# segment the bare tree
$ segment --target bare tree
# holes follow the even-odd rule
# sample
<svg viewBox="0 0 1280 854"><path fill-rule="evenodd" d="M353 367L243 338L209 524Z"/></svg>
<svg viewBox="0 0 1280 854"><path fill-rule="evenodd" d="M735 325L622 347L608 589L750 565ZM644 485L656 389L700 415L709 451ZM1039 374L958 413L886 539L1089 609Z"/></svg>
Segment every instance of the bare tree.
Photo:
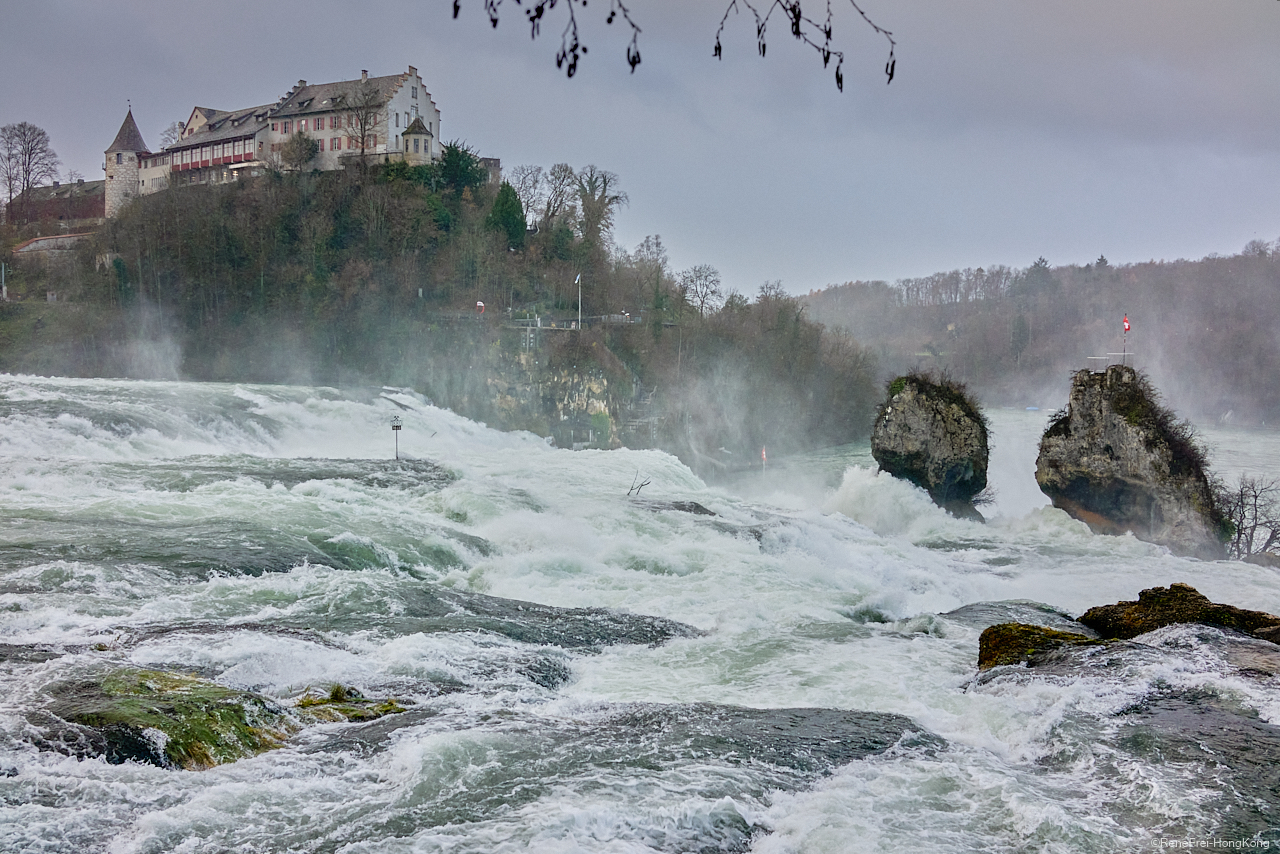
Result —
<svg viewBox="0 0 1280 854"><path fill-rule="evenodd" d="M507 180L517 194L524 211L531 213L540 210L545 181L543 168L535 165L522 164L516 166L511 169Z"/></svg>
<svg viewBox="0 0 1280 854"><path fill-rule="evenodd" d="M835 14L832 0L825 0L825 9L812 17L804 11L805 0L729 0L715 36L713 56L721 59L723 51L721 39L731 15L749 13L754 21L758 53L762 58L766 55L768 27L775 18L784 22L793 38L815 50L826 69L835 60L835 83L842 92L844 52L835 47ZM561 46L556 55L556 64L572 78L580 60L587 52L587 48L580 40L577 12L586 8L587 0L530 0L527 7L522 0L515 1L523 7L533 38L538 38L545 17L560 4L566 10L567 20L561 32ZM631 36L626 48L626 59L633 73L641 61L638 42L641 31L623 0L610 0L606 21L609 25L619 20L629 28ZM886 82L892 82L896 68L895 51L896 43L891 32L876 24L855 0L847 0L853 13L888 43L889 50L885 65ZM484 5L493 28L498 25L501 0L485 0ZM453 0L453 17L460 13L461 0ZM807 0L807 7L812 11L818 4L818 0Z"/></svg>
<svg viewBox="0 0 1280 854"><path fill-rule="evenodd" d="M7 217L13 222L13 204L15 197L21 197L31 189L57 177L60 162L50 145L48 134L42 129L27 122L0 126L0 182L4 183L8 194ZM19 218L25 219L25 211L17 211Z"/></svg>
<svg viewBox="0 0 1280 854"><path fill-rule="evenodd" d="M180 140L184 129L184 123L176 121L174 121L164 129L160 136L160 144L162 149L174 144Z"/></svg>
<svg viewBox="0 0 1280 854"><path fill-rule="evenodd" d="M369 149L376 148L378 135L385 136L385 103L377 85L365 80L353 93L338 96L336 108L341 111L345 111L344 131L348 141L348 148L358 148L360 152L360 161L362 165L366 163L365 157Z"/></svg>
<svg viewBox="0 0 1280 854"><path fill-rule="evenodd" d="M614 173L599 169L593 165L589 165L577 174L576 185L579 206L579 230L584 241L602 247L604 238L611 233L615 210L629 201L627 195L617 189L619 177Z"/></svg>
<svg viewBox="0 0 1280 854"><path fill-rule="evenodd" d="M1227 543L1230 556L1242 559L1251 555L1269 552L1274 554L1280 552L1280 482L1241 475L1235 489L1220 486L1218 490L1218 504L1232 525L1232 539Z"/></svg>
<svg viewBox="0 0 1280 854"><path fill-rule="evenodd" d="M577 173L568 163L560 163L552 166L546 175L544 193L542 197L542 210L540 227L548 228L557 218L571 216L577 212L573 202L577 186Z"/></svg>
<svg viewBox="0 0 1280 854"><path fill-rule="evenodd" d="M721 278L719 272L711 265L701 264L680 273L679 282L681 293L689 303L697 309L700 317L705 317L708 311L714 311L718 306L721 294Z"/></svg>

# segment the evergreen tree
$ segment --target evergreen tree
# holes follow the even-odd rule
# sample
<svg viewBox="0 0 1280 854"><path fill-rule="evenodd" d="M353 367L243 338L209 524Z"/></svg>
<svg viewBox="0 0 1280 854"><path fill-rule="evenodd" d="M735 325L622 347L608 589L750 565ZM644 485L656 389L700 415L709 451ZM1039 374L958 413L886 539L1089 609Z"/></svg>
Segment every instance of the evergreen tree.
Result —
<svg viewBox="0 0 1280 854"><path fill-rule="evenodd" d="M498 192L491 210L486 220L486 227L505 233L509 248L519 248L523 246L527 225L522 204L516 191L508 182L504 181Z"/></svg>

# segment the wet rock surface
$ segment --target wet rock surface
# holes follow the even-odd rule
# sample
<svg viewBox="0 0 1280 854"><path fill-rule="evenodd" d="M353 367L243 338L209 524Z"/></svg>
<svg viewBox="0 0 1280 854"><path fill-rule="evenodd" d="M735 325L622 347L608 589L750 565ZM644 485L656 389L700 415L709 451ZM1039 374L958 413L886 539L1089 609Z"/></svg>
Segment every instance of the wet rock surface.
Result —
<svg viewBox="0 0 1280 854"><path fill-rule="evenodd" d="M231 689L199 678L161 671L121 668L96 677L58 683L49 688L49 707L29 720L39 732L35 740L39 746L80 757L101 756L113 763L137 761L166 767L199 770L244 758L278 746L299 727L282 707L258 695Z"/></svg>
<svg viewBox="0 0 1280 854"><path fill-rule="evenodd" d="M1032 603L975 603L945 615L975 625L988 624L980 636L978 663L979 669L1025 662L1032 667L1046 663L1048 654L1063 647L1092 646L1127 640L1172 625L1195 624L1225 628L1273 644L1280 644L1280 616L1212 602L1188 584L1174 583L1167 587L1150 588L1140 592L1138 600L1093 607L1074 622L1042 605L1037 610ZM1280 654L1266 655L1255 650L1248 658L1263 662L1247 669L1265 673L1280 669ZM1018 622L990 622L992 617L1005 615L1022 617Z"/></svg>
<svg viewBox="0 0 1280 854"><path fill-rule="evenodd" d="M987 627L980 635L978 665L980 671L998 666L1028 662L1036 657L1065 646L1098 645L1101 641L1082 634L1017 623L1003 623Z"/></svg>
<svg viewBox="0 0 1280 854"><path fill-rule="evenodd" d="M1188 584L1174 583L1167 588L1157 587L1141 591L1137 601L1123 601L1115 604L1091 608L1080 617L1080 622L1098 632L1101 637L1127 639L1173 624L1192 623L1221 626L1273 642L1280 643L1280 616L1212 602Z"/></svg>
<svg viewBox="0 0 1280 854"><path fill-rule="evenodd" d="M946 381L913 374L896 379L890 384L888 397L880 408L871 437L872 455L883 471L913 483L927 491L934 502L958 516L982 519L973 506L973 499L986 487L989 450L986 421L961 386Z"/></svg>
<svg viewBox="0 0 1280 854"><path fill-rule="evenodd" d="M1129 366L1112 365L1104 372L1080 371L1074 376L1067 409L1052 420L1041 439L1036 472L1037 483L1054 505L1087 524L1097 533L1122 534L1130 530L1137 538L1164 545L1180 554L1212 559L1225 557L1220 520L1202 456L1189 429L1160 404L1157 393L1144 376Z"/></svg>

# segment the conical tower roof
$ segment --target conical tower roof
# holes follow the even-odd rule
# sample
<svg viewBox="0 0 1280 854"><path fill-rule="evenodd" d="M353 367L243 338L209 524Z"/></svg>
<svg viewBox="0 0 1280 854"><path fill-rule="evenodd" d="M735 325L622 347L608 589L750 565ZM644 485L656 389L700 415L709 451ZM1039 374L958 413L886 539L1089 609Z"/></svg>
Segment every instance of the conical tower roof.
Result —
<svg viewBox="0 0 1280 854"><path fill-rule="evenodd" d="M404 135L414 134L429 135L430 132L419 117L415 117L412 123L404 130Z"/></svg>
<svg viewBox="0 0 1280 854"><path fill-rule="evenodd" d="M114 141L108 149L106 153L119 152L145 152L149 151L135 122L130 109L126 116Z"/></svg>

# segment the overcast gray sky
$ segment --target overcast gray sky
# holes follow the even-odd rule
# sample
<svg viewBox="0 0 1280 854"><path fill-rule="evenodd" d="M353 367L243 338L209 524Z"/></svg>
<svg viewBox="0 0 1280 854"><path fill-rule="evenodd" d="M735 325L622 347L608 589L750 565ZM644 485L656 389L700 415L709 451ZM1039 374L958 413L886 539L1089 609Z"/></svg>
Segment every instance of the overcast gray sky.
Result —
<svg viewBox="0 0 1280 854"><path fill-rule="evenodd" d="M555 12L534 43L513 0L505 0L500 28L491 31L480 0L463 0L460 18L451 19L451 0L222 0L218 3L4 0L0 48L0 124L28 120L46 129L66 168L100 179L102 154L119 127L129 98L146 141L157 148L162 129L197 105L228 109L273 102L299 79L321 82L418 68L442 113L443 137L462 139L504 163L595 165L618 173L632 203L619 215L615 239L631 249L648 234L660 234L677 269L708 262L722 271L727 284L749 294L774 278L796 293L854 279L895 278L966 266L1025 266L1042 254L1054 264L1186 258L1237 251L1248 239L1280 239L1280 4L1272 0L1071 0L864 0L865 11L898 39L897 77L884 85L885 44L836 0L836 42L847 51L843 95L812 52L791 40L782 22L773 25L767 59L756 56L753 24L743 15L729 21L723 62L711 58L715 30L728 0L630 0L644 63L629 75L622 29L604 25L608 3L596 0L582 20L589 53L572 81L553 65L562 15Z"/></svg>

